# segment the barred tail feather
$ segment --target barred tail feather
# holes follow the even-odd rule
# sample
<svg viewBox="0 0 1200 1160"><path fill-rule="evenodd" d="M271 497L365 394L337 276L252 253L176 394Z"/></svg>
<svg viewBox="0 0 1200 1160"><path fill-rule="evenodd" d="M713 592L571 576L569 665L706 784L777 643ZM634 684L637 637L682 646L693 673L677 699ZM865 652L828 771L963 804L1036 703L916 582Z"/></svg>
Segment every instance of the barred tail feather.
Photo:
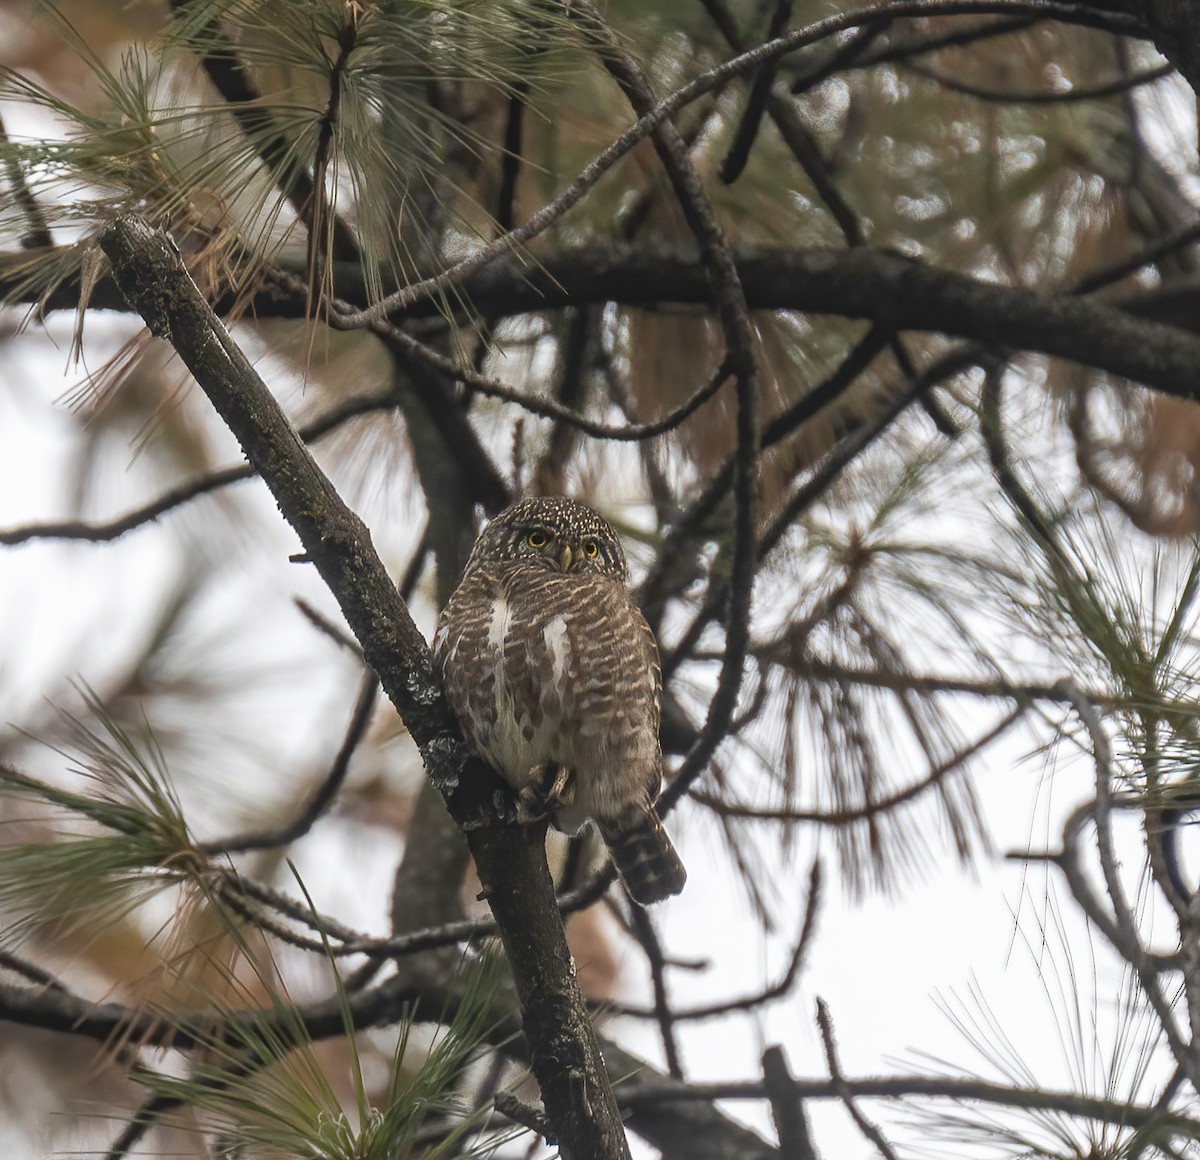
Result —
<svg viewBox="0 0 1200 1160"><path fill-rule="evenodd" d="M656 812L652 809L623 825L600 824L600 831L626 887L634 900L643 905L663 900L681 892L686 882L686 871Z"/></svg>

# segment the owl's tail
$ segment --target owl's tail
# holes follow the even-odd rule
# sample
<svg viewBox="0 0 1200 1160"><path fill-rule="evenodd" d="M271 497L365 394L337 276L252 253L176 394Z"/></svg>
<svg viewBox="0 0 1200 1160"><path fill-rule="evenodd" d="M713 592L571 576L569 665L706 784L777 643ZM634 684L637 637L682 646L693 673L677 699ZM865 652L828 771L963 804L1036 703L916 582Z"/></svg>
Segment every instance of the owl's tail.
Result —
<svg viewBox="0 0 1200 1160"><path fill-rule="evenodd" d="M678 854L653 807L631 819L623 819L621 824L600 824L600 831L627 888L634 900L643 905L663 900L681 892L686 882L686 871Z"/></svg>

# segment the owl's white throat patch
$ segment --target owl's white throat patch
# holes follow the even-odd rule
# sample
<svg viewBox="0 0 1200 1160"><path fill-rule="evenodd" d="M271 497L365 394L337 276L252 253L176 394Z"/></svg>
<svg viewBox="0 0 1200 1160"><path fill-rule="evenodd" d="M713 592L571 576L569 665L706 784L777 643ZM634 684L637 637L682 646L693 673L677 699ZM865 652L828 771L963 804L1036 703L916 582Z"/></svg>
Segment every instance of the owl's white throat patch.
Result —
<svg viewBox="0 0 1200 1160"><path fill-rule="evenodd" d="M566 680L571 670L571 662L566 620L562 614L551 619L546 625L544 631L544 638L552 669L554 685L561 687Z"/></svg>
<svg viewBox="0 0 1200 1160"><path fill-rule="evenodd" d="M493 603L487 631L487 645L494 655L502 656L505 641L511 621L511 608L503 596L497 596Z"/></svg>

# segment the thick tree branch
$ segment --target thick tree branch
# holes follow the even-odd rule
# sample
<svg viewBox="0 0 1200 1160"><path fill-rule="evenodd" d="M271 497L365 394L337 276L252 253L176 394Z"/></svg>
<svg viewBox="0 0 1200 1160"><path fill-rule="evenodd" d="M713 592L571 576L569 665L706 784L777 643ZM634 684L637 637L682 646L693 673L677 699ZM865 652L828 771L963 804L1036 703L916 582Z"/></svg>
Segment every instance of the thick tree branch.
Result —
<svg viewBox="0 0 1200 1160"><path fill-rule="evenodd" d="M431 653L373 548L369 532L322 473L272 395L201 296L171 241L138 218L122 217L106 229L101 239L119 285L156 335L170 340L271 490L281 510L337 600L365 655L420 749L429 776L460 823L473 827L467 835L506 947L521 1000L532 1063L549 1116L568 1160L626 1156L624 1133L591 1024L577 987L538 828L500 825L485 818L494 778L466 747L442 695Z"/></svg>
<svg viewBox="0 0 1200 1160"><path fill-rule="evenodd" d="M1044 294L985 282L882 251L861 247L848 250L783 250L738 256L737 268L751 309L790 310L868 319L888 329L937 332L1017 350L1057 356L1125 377L1181 397L1196 398L1195 366L1200 364L1200 337L1181 329L1134 316L1135 302L1126 309L1108 303L1061 294ZM518 271L505 262L480 272L463 289L476 305L503 301L512 313L592 302L652 307L667 304L706 304L711 300L705 273L689 258L590 250L544 258L538 269Z"/></svg>
<svg viewBox="0 0 1200 1160"><path fill-rule="evenodd" d="M854 1098L896 1100L908 1097L945 1099L1021 1109L1053 1111L1093 1121L1135 1128L1154 1126L1171 1135L1189 1139L1200 1139L1200 1121L1162 1109L1125 1102L1039 1088L1010 1086L976 1079L897 1075L886 1077L842 1078L843 1089ZM650 1075L619 1087L621 1106L630 1108L634 1115L650 1106L661 1103L704 1102L715 1100L766 1100L771 1095L763 1082L673 1084L665 1076ZM796 1100L839 1099L836 1082L831 1079L794 1079L791 1084Z"/></svg>
<svg viewBox="0 0 1200 1160"><path fill-rule="evenodd" d="M1063 294L1039 293L984 281L865 247L848 250L782 250L735 254L735 264L751 310L790 310L872 320L886 329L933 332L969 339L1004 348L1064 358L1181 398L1197 398L1195 367L1200 364L1200 335L1138 315L1160 310L1155 302L1143 306L1135 297L1120 304ZM691 256L590 248L545 255L535 269L515 261L497 262L463 282L463 295L478 309L501 318L577 305L614 302L625 306L710 305L712 293L706 275ZM281 296L276 291L253 302L257 317L303 317L304 306L301 296ZM47 309L75 309L79 291L65 285L47 300ZM341 267L338 295L355 300L363 289L352 269ZM93 304L114 305L115 286L103 279L92 293ZM423 301L396 318L430 316L435 307ZM216 301L217 312L230 303Z"/></svg>

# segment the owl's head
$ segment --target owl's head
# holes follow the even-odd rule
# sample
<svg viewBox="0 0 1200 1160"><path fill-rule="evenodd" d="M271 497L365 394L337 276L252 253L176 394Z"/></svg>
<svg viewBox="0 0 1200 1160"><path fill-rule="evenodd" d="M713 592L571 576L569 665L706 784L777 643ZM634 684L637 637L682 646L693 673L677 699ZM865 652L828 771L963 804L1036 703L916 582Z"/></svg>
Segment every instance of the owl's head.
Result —
<svg viewBox="0 0 1200 1160"><path fill-rule="evenodd" d="M535 497L515 503L497 515L479 535L467 564L468 572L475 564L505 560L527 560L552 570L570 573L600 573L624 580L627 575L626 559L618 537L611 525L587 505L565 497Z"/></svg>

